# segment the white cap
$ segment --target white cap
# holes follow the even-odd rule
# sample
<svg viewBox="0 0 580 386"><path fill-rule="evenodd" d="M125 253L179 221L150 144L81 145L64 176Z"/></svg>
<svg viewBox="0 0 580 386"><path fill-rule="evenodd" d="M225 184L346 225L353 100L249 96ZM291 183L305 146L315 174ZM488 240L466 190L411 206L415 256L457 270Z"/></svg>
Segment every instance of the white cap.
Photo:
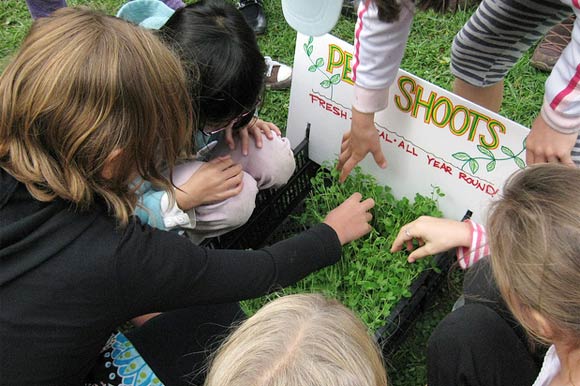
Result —
<svg viewBox="0 0 580 386"><path fill-rule="evenodd" d="M319 36L329 32L335 25L339 18L343 1L341 0L282 0L282 8L284 16L289 25L300 33L311 36Z"/></svg>

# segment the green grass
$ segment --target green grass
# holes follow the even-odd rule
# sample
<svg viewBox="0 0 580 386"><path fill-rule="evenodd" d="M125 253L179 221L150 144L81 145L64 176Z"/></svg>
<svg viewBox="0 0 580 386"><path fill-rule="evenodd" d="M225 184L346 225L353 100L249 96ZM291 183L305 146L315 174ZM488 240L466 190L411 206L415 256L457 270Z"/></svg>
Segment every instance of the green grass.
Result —
<svg viewBox="0 0 580 386"><path fill-rule="evenodd" d="M451 89L452 78L449 71L450 47L453 37L469 17L473 9L467 9L452 15L440 15L430 12L418 13L414 21L405 56L402 63L402 68L446 89ZM399 352L390 359L389 374L392 384L401 386L422 385L426 384L424 360L426 341L432 329L443 316L447 313L458 293L460 275L453 275L449 285L420 319L411 336ZM547 75L529 67L529 52L517 64L506 79L505 96L501 114L524 125L529 126L539 111L543 95L543 86ZM288 64L292 64L295 41L295 33L284 21L279 0L269 0L265 2L268 19L268 29L266 34L258 38L263 53ZM10 55L15 52L31 23L25 2L21 0L0 0L0 69L6 63ZM269 91L266 96L264 105L260 111L261 117L283 127L286 123L289 98L289 91ZM121 0L77 0L68 2L72 5L83 5L95 7L109 13L113 13L125 2ZM349 42L353 42L354 21L342 17L332 33Z"/></svg>

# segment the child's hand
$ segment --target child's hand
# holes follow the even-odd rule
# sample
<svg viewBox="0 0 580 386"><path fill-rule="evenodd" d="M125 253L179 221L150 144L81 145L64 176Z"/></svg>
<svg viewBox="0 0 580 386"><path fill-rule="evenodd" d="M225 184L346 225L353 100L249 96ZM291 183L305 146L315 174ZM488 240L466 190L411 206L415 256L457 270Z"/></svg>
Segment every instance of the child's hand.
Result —
<svg viewBox="0 0 580 386"><path fill-rule="evenodd" d="M416 220L403 226L392 245L391 252L400 251L406 244L406 249L413 252L408 256L408 262L411 263L421 258L449 250L451 248L464 246L469 247L471 244L471 237L472 233L471 226L467 223L454 220L425 216L421 216ZM414 239L418 241L420 247L415 250L412 242Z"/></svg>
<svg viewBox="0 0 580 386"><path fill-rule="evenodd" d="M271 141L275 135L281 136L282 134L279 128L273 123L264 121L258 118L257 118L239 130L239 136L243 155L248 155L249 151L249 144L250 136L253 137L257 148L261 148L263 143L262 132ZM232 130L226 130L225 139L231 151L235 149L235 143Z"/></svg>
<svg viewBox="0 0 580 386"><path fill-rule="evenodd" d="M370 232L371 228L369 224L372 218L372 214L368 211L374 207L374 200L370 198L361 202L362 196L360 193L355 193L351 196L339 206L331 211L326 217L324 222L335 230L342 245L357 239Z"/></svg>
<svg viewBox="0 0 580 386"><path fill-rule="evenodd" d="M196 172L192 174L188 181L179 187L181 189L176 191L176 200L180 209L186 211L199 206L225 200L240 193L243 187L243 171L241 165L234 163L230 156L225 156L216 158L202 165Z"/></svg>

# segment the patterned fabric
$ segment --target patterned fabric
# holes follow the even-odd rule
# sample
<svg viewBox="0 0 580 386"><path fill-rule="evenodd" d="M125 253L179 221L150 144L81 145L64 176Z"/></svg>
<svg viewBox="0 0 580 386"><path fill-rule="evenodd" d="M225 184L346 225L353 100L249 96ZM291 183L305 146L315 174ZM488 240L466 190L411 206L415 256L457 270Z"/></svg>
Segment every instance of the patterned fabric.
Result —
<svg viewBox="0 0 580 386"><path fill-rule="evenodd" d="M125 335L119 332L111 337L101 353L97 364L85 382L85 386L163 386L163 384L157 377Z"/></svg>
<svg viewBox="0 0 580 386"><path fill-rule="evenodd" d="M501 81L519 58L551 28L569 16L571 11L570 7L559 0L484 0L470 19L456 36L452 46L451 72L457 77L470 84L481 87L485 87Z"/></svg>
<svg viewBox="0 0 580 386"><path fill-rule="evenodd" d="M470 247L458 247L456 252L458 261L462 269L469 268L482 258L489 255L489 249L485 227L470 220L465 220L472 226L472 241Z"/></svg>

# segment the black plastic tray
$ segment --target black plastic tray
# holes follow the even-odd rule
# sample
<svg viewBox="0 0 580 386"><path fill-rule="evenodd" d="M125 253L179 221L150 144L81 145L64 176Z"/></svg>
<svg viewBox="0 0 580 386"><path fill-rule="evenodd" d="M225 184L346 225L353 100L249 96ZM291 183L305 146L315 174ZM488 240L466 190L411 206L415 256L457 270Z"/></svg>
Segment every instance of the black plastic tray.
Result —
<svg viewBox="0 0 580 386"><path fill-rule="evenodd" d="M441 287L454 260L455 256L452 252L447 252L434 257L436 266L439 268L440 272L429 270L424 271L412 282L410 290L412 296L400 300L391 311L387 318L383 327L378 328L375 334L375 338L382 349L384 356L388 357L396 351L405 340L415 322L418 318L428 306L436 293Z"/></svg>

